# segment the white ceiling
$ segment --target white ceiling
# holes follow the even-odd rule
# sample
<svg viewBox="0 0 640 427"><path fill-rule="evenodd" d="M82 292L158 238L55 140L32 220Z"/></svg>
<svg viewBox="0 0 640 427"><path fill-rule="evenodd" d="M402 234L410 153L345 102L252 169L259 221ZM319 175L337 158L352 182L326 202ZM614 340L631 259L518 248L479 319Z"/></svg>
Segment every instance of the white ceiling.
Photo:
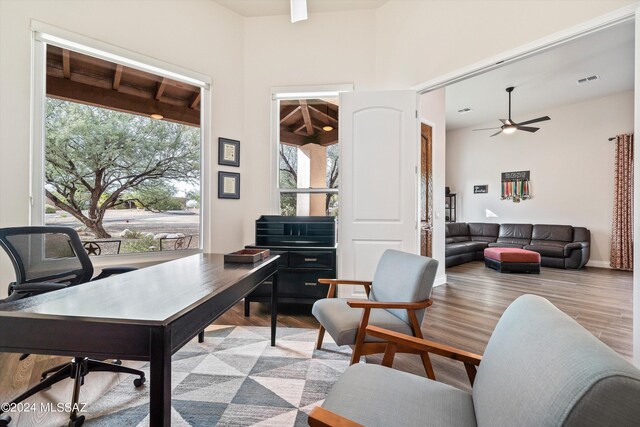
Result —
<svg viewBox="0 0 640 427"><path fill-rule="evenodd" d="M447 130L457 129L494 122L496 126L501 126L497 119L506 119L508 114L508 96L504 89L512 85L516 88L512 94L512 118L517 122L534 118L531 114L545 115L545 108L583 101L633 89L634 85L634 22L627 22L581 38L545 52L450 86L446 88L446 118ZM600 80L582 85L577 85L577 79L599 74ZM471 108L471 112L462 115L457 111L466 107Z"/></svg>
<svg viewBox="0 0 640 427"><path fill-rule="evenodd" d="M254 17L280 15L289 15L290 11L290 0L213 0L218 3L239 14L246 17ZM388 0L308 0L308 13L321 12L340 11L370 9L374 9L379 7Z"/></svg>

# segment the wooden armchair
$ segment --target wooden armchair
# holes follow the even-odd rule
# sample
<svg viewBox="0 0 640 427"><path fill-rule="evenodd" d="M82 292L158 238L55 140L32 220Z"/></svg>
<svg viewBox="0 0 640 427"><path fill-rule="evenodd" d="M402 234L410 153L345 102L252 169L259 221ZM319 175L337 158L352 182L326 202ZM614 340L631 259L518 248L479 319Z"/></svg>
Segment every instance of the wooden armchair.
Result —
<svg viewBox="0 0 640 427"><path fill-rule="evenodd" d="M329 333L338 345L350 345L354 347L350 364L358 362L361 356L385 352L387 346L385 339L367 333L366 328L370 325L378 326L399 333L422 338L420 327L425 311L433 302L429 299L438 264L436 260L394 250L387 250L380 259L373 281L364 281L333 279L320 279L318 283L329 284L328 298L315 302L312 312L321 324L319 330L316 348L321 349L325 332ZM352 285L363 286L368 300L349 300L336 298L337 285ZM412 346L398 345L394 351L420 354L427 376L435 380L435 377L428 353L420 352Z"/></svg>
<svg viewBox="0 0 640 427"><path fill-rule="evenodd" d="M388 341L382 364L391 366L397 348L404 346L423 352L436 354L462 362L473 387L471 393L415 375L373 364L357 364L349 367L335 384L320 407L314 408L309 415L309 426L372 427L402 426L521 427L556 426L575 427L610 425L630 427L639 425L640 412L640 371L597 339L575 321L541 297L526 294L513 302L504 313L497 325L482 356L429 341L406 336L374 326L366 327L366 334Z"/></svg>

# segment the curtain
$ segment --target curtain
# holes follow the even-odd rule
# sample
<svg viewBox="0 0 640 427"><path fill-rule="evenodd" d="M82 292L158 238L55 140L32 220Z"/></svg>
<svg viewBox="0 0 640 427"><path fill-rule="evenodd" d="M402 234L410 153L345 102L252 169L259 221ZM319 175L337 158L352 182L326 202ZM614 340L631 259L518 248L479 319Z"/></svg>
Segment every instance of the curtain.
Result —
<svg viewBox="0 0 640 427"><path fill-rule="evenodd" d="M633 173L633 134L617 135L616 143L615 176L613 222L611 245L610 266L616 269L633 270Z"/></svg>

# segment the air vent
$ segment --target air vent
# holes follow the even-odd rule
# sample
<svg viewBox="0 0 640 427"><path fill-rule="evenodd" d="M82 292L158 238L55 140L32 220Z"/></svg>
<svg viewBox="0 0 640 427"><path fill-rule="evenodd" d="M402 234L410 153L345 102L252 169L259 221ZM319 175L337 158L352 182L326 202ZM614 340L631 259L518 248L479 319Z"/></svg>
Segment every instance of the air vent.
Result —
<svg viewBox="0 0 640 427"><path fill-rule="evenodd" d="M577 84L580 85L582 85L596 81L600 79L599 75L593 75L588 77L587 77L577 80Z"/></svg>
<svg viewBox="0 0 640 427"><path fill-rule="evenodd" d="M458 110L458 113L463 114L469 113L471 110L472 112L471 108L467 108L469 107Z"/></svg>

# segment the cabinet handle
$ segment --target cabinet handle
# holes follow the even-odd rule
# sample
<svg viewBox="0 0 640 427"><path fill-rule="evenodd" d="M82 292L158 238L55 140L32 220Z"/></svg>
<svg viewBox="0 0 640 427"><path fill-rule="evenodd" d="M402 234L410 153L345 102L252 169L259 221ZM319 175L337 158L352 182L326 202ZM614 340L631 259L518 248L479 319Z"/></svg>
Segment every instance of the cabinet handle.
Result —
<svg viewBox="0 0 640 427"><path fill-rule="evenodd" d="M318 285L314 282L305 282L305 286L315 286Z"/></svg>
<svg viewBox="0 0 640 427"><path fill-rule="evenodd" d="M307 262L317 262L318 259L316 258L305 258L304 261Z"/></svg>

